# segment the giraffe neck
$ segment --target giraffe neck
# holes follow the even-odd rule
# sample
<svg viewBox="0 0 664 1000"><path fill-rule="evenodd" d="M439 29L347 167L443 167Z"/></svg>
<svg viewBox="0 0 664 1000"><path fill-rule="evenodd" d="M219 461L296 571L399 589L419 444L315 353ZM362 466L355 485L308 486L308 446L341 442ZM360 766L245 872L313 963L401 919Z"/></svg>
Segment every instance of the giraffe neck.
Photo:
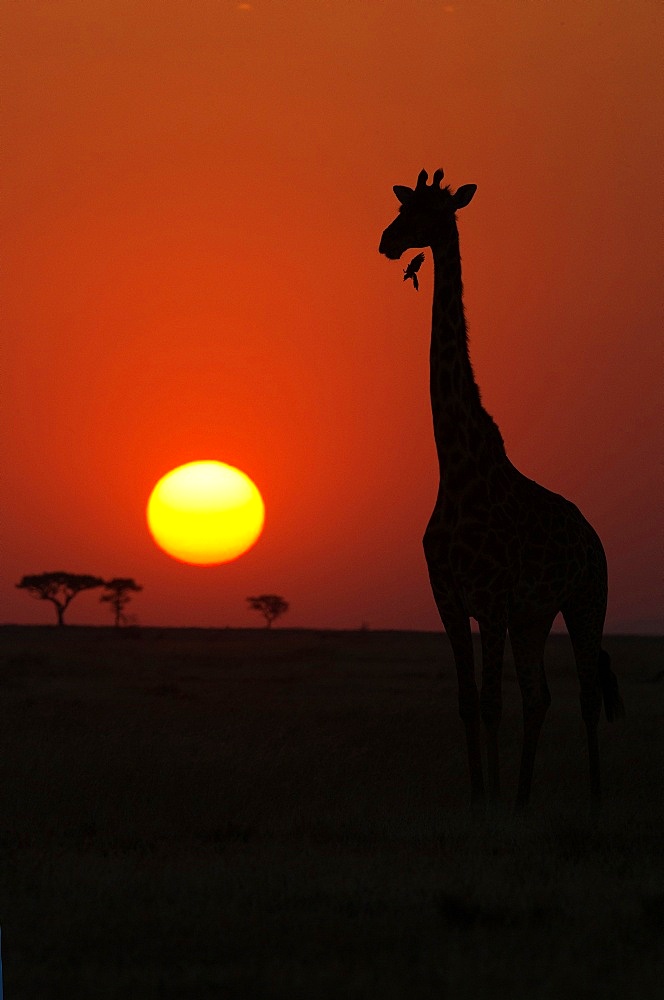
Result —
<svg viewBox="0 0 664 1000"><path fill-rule="evenodd" d="M459 466L480 468L507 461L503 443L498 427L483 406L470 361L464 308L458 233L455 225L451 240L443 245L432 245L434 264L434 283L430 361L430 389L435 441L439 460L442 481L448 479L450 470Z"/></svg>

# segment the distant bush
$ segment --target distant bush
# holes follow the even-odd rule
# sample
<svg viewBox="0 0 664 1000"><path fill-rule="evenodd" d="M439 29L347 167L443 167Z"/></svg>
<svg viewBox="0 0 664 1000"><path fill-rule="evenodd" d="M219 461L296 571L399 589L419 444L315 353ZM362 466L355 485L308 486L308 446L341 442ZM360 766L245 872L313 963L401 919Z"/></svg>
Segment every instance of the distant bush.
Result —
<svg viewBox="0 0 664 1000"><path fill-rule="evenodd" d="M265 594L255 597L248 597L247 599L252 609L261 613L265 617L267 629L271 627L274 620L286 612L289 608L289 603L280 596L272 594Z"/></svg>
<svg viewBox="0 0 664 1000"><path fill-rule="evenodd" d="M114 623L117 628L122 624L130 624L134 623L125 613L124 609L131 600L131 594L142 591L143 587L139 585L131 578L115 578L104 583L105 592L100 598L100 602L110 603L114 618Z"/></svg>

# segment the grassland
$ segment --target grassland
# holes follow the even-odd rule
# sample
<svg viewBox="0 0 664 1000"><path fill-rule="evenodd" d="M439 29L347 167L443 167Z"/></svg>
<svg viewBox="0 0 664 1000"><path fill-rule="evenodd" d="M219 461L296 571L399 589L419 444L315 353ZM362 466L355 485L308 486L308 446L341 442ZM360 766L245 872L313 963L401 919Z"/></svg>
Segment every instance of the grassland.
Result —
<svg viewBox="0 0 664 1000"><path fill-rule="evenodd" d="M0 904L6 997L21 1000L113 998L217 1000L427 1000L656 997L664 979L663 727L662 639L619 637L606 639L628 711L626 723L601 729L605 803L599 830L587 824L586 756L572 656L566 637L551 637L547 651L552 704L541 743L532 811L519 821L507 811L483 823L471 822L453 662L443 635L362 632L130 630L6 627L0 630ZM502 736L506 798L514 793L520 735L520 701L513 666L507 659Z"/></svg>

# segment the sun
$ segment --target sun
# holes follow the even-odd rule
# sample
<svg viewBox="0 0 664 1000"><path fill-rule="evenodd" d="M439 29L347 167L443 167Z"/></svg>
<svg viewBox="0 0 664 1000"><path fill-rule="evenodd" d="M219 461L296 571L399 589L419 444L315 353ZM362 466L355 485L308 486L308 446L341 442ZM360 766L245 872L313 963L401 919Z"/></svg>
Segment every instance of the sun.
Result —
<svg viewBox="0 0 664 1000"><path fill-rule="evenodd" d="M169 555L180 561L197 565L215 565L236 559L254 545L263 530L265 510L260 492L250 478L237 468L218 461L206 460L187 463L170 471L157 482L150 496L146 512L149 529L156 544Z"/></svg>

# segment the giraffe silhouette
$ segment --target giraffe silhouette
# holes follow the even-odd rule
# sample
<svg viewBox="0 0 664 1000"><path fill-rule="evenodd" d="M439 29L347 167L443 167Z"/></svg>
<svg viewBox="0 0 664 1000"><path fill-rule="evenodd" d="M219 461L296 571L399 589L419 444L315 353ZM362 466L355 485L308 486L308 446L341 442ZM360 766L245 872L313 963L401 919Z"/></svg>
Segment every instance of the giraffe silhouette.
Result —
<svg viewBox="0 0 664 1000"><path fill-rule="evenodd" d="M580 685L581 711L587 733L591 798L595 814L600 797L600 772L597 730L602 700L609 720L625 715L608 654L600 648L607 601L607 567L603 547L596 532L572 503L522 475L508 459L499 429L482 404L469 357L456 212L469 204L477 187L467 183L454 192L441 185L443 170L435 171L431 186L423 169L414 189L398 185L393 188L402 208L383 234L378 251L394 261L410 248L430 247L433 253L434 279L430 369L430 388L434 434L440 469L439 493L423 541L433 595L454 655L458 678L460 714L465 727L473 808L482 811L485 799L480 730L485 734L487 766L487 796L494 801L499 795L498 735L502 704L501 685L505 642L509 633L523 704L523 741L516 805L521 810L529 801L538 738L551 700L543 665L544 646L557 612L562 612L572 642ZM478 621L482 654L481 694L476 685L470 618Z"/></svg>

